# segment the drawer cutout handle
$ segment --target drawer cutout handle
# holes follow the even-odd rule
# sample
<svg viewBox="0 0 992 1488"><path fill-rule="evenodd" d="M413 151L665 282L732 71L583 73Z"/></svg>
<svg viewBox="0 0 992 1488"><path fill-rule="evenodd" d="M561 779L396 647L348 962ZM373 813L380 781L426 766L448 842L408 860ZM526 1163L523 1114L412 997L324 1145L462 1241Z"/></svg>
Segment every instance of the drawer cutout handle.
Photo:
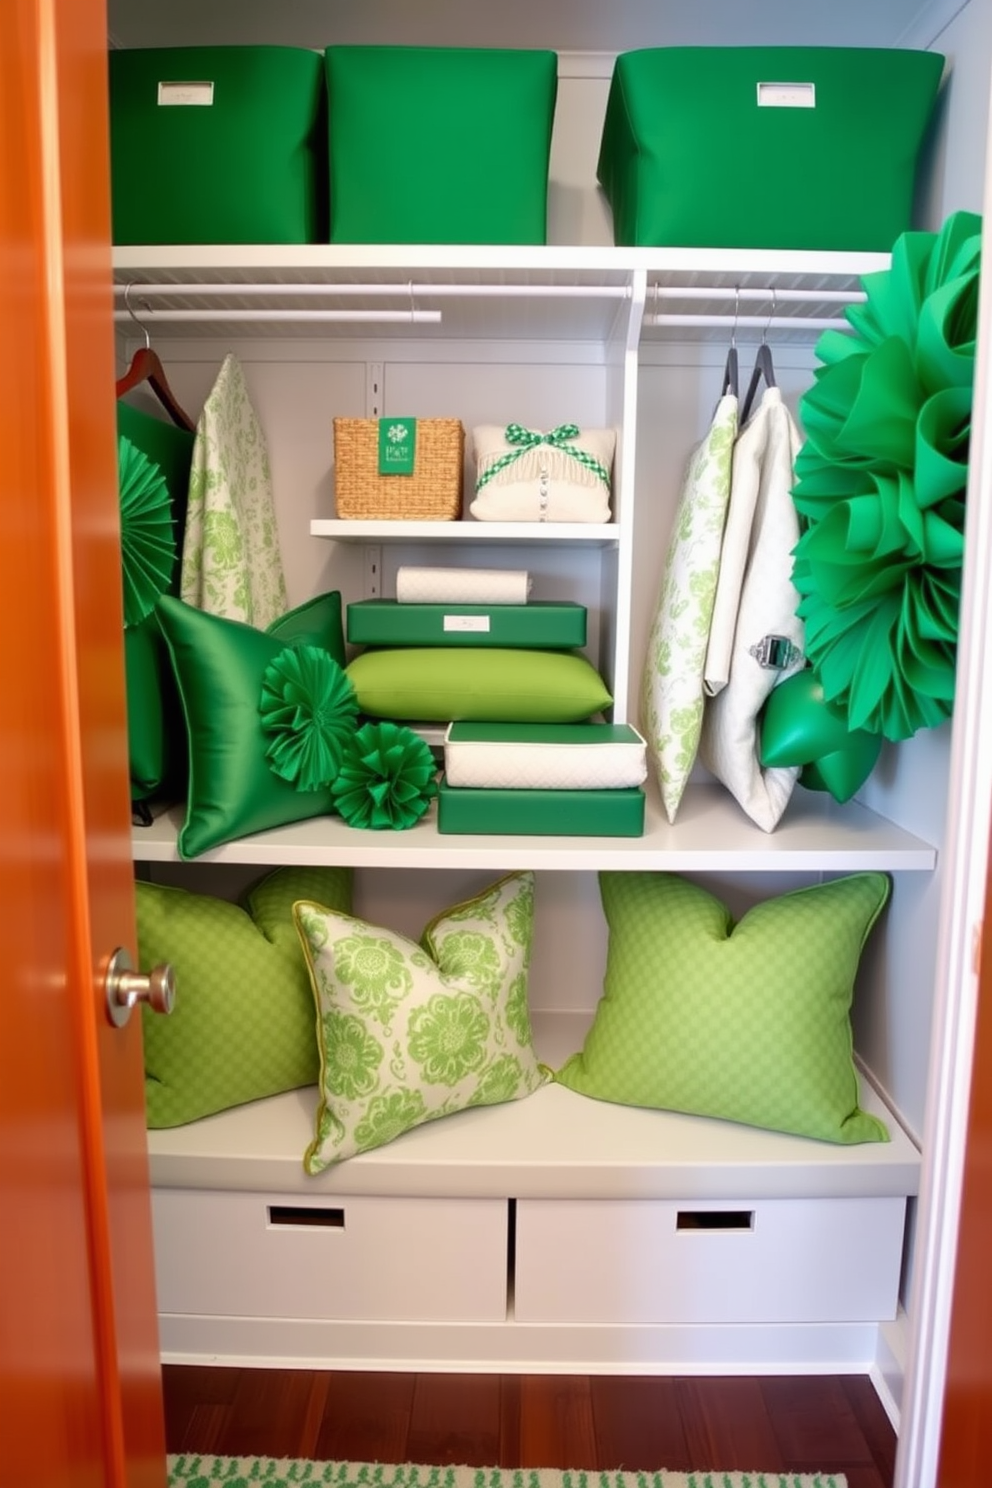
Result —
<svg viewBox="0 0 992 1488"><path fill-rule="evenodd" d="M306 1206L280 1205L269 1205L268 1210L269 1224L275 1226L345 1229L344 1208L314 1208Z"/></svg>
<svg viewBox="0 0 992 1488"><path fill-rule="evenodd" d="M733 1231L754 1230L754 1212L746 1210L713 1210L693 1211L677 1211L676 1230Z"/></svg>

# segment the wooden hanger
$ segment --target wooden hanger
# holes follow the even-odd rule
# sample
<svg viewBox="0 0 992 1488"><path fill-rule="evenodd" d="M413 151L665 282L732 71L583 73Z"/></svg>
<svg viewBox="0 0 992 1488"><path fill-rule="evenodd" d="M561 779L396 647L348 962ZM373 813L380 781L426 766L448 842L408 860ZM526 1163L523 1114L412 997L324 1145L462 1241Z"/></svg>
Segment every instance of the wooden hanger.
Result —
<svg viewBox="0 0 992 1488"><path fill-rule="evenodd" d="M764 379L767 388L773 388L777 386L771 350L767 342L767 332L775 313L775 292L772 288L772 310L762 334L762 338L757 352L751 377L741 410L740 419L741 424L747 422L760 381Z"/></svg>
<svg viewBox="0 0 992 1488"><path fill-rule="evenodd" d="M130 283L125 289L125 304L129 314L145 335L145 345L135 352L128 370L116 383L116 394L118 398L146 381L174 423L192 433L196 426L183 409L172 392L162 363L157 353L151 347L150 336L146 326L139 320L130 303Z"/></svg>

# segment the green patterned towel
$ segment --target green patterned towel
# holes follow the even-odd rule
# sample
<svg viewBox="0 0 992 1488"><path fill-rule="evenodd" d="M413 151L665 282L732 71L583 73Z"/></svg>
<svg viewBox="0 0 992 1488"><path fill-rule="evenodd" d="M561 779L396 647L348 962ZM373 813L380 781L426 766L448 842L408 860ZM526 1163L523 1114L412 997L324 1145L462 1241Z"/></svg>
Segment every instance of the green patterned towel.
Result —
<svg viewBox="0 0 992 1488"><path fill-rule="evenodd" d="M698 1471L685 1473L662 1470L650 1472L480 1468L465 1466L432 1466L310 1461L303 1459L237 1458L189 1454L168 1457L169 1481L173 1488L248 1488L254 1484L303 1484L323 1488L847 1488L844 1474Z"/></svg>
<svg viewBox="0 0 992 1488"><path fill-rule="evenodd" d="M280 552L266 440L251 401L242 366L230 353L225 359L199 418L193 452L181 572L181 599L198 609L263 630L289 608Z"/></svg>

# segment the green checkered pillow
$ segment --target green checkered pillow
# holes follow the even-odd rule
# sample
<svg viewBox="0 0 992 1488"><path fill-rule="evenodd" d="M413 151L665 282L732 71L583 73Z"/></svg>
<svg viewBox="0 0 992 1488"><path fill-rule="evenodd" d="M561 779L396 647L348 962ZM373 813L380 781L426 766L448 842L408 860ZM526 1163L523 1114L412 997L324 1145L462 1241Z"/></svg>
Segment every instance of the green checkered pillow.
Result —
<svg viewBox="0 0 992 1488"><path fill-rule="evenodd" d="M575 1091L607 1101L716 1117L846 1144L889 1140L884 1123L859 1108L849 1012L862 947L889 894L889 880L881 873L861 873L758 903L735 924L727 908L711 894L673 873L601 873L601 893L610 933L604 992L582 1051L569 1059L555 1078Z"/></svg>
<svg viewBox="0 0 992 1488"><path fill-rule="evenodd" d="M135 884L139 963L146 968L167 960L175 968L177 995L174 1011L168 1018L142 1009L147 1123L153 1128L178 1126L230 1107L318 1081L319 1059L307 967L292 920L293 902L317 896L345 911L351 907L351 872L346 868L286 867L267 875L245 896L245 907L207 895L143 882Z"/></svg>
<svg viewBox="0 0 992 1488"><path fill-rule="evenodd" d="M321 1062L320 1093L315 1136L304 1157L305 1170L314 1174L347 1157L380 1146L419 1124L471 1107L523 1098L551 1077L534 1055L527 997L527 979L533 927L534 879L529 872L505 877L482 894L441 914L425 928L420 944L314 902L296 905L295 916L310 968L317 1009Z"/></svg>

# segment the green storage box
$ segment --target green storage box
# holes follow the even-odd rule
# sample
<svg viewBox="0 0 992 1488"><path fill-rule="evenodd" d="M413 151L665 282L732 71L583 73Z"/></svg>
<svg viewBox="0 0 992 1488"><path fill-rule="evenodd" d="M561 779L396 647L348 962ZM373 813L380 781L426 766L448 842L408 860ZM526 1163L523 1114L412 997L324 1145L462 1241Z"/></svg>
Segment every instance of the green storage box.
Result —
<svg viewBox="0 0 992 1488"><path fill-rule="evenodd" d="M331 46L326 51L330 147L331 243L435 243L542 244L546 241L547 179L557 80L557 54L532 50L372 46Z"/></svg>
<svg viewBox="0 0 992 1488"><path fill-rule="evenodd" d="M321 54L310 50L277 46L219 47L113 50L109 54L113 239L116 244L283 244L327 241L326 105Z"/></svg>
<svg viewBox="0 0 992 1488"><path fill-rule="evenodd" d="M453 788L442 776L438 791L438 833L450 834L520 835L529 836L595 836L634 837L643 836L645 797L642 788L604 789L519 789Z"/></svg>
<svg viewBox="0 0 992 1488"><path fill-rule="evenodd" d="M598 178L612 207L615 243L622 245L889 251L898 235L911 226L916 161L940 83L945 58L932 52L895 49L715 47L652 48L619 55L614 66L599 154Z"/></svg>
<svg viewBox="0 0 992 1488"><path fill-rule="evenodd" d="M586 644L587 608L572 602L536 601L521 605L495 605L400 603L394 600L364 600L347 606L347 638L350 643L377 646L459 646L546 649L581 649Z"/></svg>

